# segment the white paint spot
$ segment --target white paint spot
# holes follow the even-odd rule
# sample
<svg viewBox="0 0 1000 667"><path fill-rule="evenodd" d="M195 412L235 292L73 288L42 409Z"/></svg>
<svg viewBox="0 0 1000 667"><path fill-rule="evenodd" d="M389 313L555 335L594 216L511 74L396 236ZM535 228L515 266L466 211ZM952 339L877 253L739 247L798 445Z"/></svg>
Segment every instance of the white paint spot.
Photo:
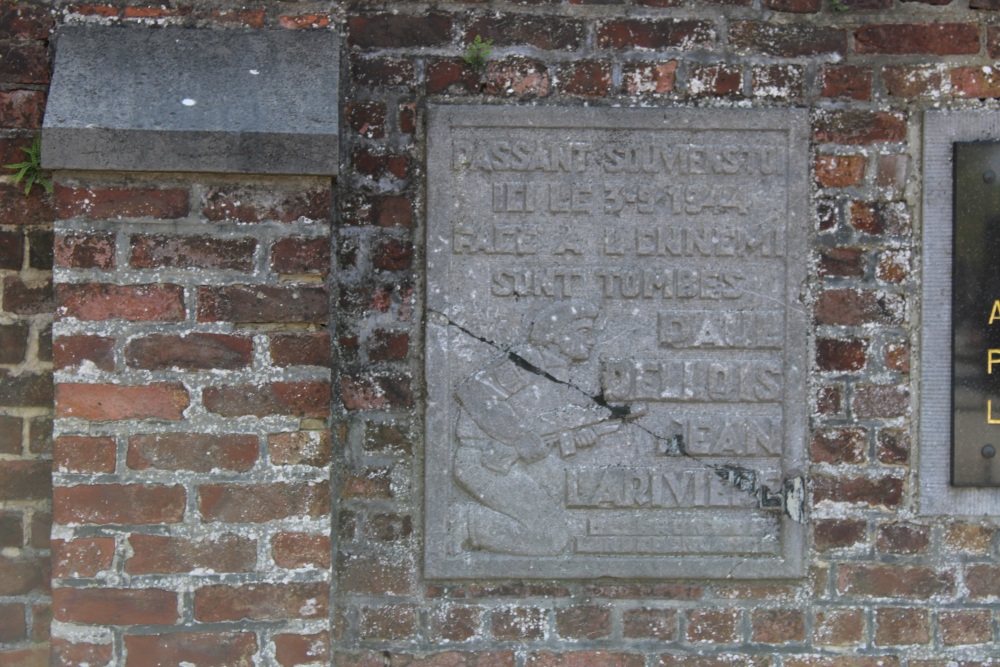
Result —
<svg viewBox="0 0 1000 667"><path fill-rule="evenodd" d="M180 102L185 106L186 106L190 107L195 106L197 102L194 99L190 98L185 98Z"/></svg>
<svg viewBox="0 0 1000 667"><path fill-rule="evenodd" d="M250 69L249 72L252 75L259 75L259 70L254 69Z"/></svg>

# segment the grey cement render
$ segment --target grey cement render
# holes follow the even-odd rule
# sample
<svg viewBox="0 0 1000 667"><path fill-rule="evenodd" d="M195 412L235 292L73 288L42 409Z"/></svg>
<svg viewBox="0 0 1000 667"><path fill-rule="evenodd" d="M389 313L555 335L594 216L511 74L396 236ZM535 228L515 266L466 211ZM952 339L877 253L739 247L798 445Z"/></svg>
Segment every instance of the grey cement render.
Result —
<svg viewBox="0 0 1000 667"><path fill-rule="evenodd" d="M924 515L1000 515L1000 489L957 488L950 485L952 430L952 349L953 181L953 146L955 142L1000 141L1000 116L994 111L943 110L924 112L923 158L924 172L922 241L922 318L920 330L921 364L919 378L919 510Z"/></svg>
<svg viewBox="0 0 1000 667"><path fill-rule="evenodd" d="M339 37L331 31L253 31L91 26L64 27L58 35L54 70L42 132L43 166L48 169L213 172L332 175L338 173L338 143Z"/></svg>
<svg viewBox="0 0 1000 667"><path fill-rule="evenodd" d="M425 573L428 578L789 578L803 575L803 458L808 404L806 393L808 315L803 303L808 257L808 122L805 110L708 110L431 105L428 112Z"/></svg>

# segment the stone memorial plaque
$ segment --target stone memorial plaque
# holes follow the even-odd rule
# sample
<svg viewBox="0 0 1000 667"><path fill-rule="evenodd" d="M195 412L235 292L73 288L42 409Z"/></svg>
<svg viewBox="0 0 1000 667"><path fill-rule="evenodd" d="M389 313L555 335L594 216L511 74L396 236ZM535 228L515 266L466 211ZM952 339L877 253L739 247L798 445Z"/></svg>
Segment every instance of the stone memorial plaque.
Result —
<svg viewBox="0 0 1000 667"><path fill-rule="evenodd" d="M436 106L429 110L427 277L426 575L431 578L560 578L791 577L802 575L802 456L806 431L807 310L802 302L808 258L808 121L805 111Z"/></svg>

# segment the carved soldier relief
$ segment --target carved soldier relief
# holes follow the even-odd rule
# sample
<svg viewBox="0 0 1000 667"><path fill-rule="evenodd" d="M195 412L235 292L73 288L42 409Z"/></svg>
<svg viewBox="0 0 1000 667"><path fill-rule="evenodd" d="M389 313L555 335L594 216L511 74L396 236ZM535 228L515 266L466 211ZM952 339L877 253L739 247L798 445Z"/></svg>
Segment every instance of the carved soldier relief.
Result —
<svg viewBox="0 0 1000 667"><path fill-rule="evenodd" d="M806 316L802 298L806 261L806 123L804 114L787 110L730 111L467 107L432 107L429 116L427 286L426 572L431 578L786 577L801 574L801 459L805 429Z"/></svg>

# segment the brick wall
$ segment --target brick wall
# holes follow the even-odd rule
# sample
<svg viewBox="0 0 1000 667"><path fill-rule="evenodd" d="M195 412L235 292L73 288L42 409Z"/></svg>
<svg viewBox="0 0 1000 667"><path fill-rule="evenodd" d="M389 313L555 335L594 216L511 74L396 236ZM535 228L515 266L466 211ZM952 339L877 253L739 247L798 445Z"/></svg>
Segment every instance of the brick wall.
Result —
<svg viewBox="0 0 1000 667"><path fill-rule="evenodd" d="M49 63L45 40L53 24L79 21L228 28L338 30L344 34L342 173L334 185L314 179L60 172L54 197L22 197L8 180L0 184L0 268L4 283L0 331L0 663L47 664L49 497L53 494L53 665L144 664L543 667L600 666L923 667L990 664L1000 645L1000 562L996 519L927 518L916 514L915 449L918 290L921 110L937 106L992 109L1000 95L1000 4L987 0L730 0L535 1L476 3L192 3L172 5L0 3L0 150L8 163L38 127ZM809 577L800 581L499 581L432 583L421 579L421 259L425 190L423 121L429 99L491 103L798 106L812 110L812 337ZM494 52L482 74L458 57L475 34L494 39ZM48 371L55 358L57 438L46 437L52 406ZM55 303L47 292L54 218ZM46 329L55 316L53 354Z"/></svg>

